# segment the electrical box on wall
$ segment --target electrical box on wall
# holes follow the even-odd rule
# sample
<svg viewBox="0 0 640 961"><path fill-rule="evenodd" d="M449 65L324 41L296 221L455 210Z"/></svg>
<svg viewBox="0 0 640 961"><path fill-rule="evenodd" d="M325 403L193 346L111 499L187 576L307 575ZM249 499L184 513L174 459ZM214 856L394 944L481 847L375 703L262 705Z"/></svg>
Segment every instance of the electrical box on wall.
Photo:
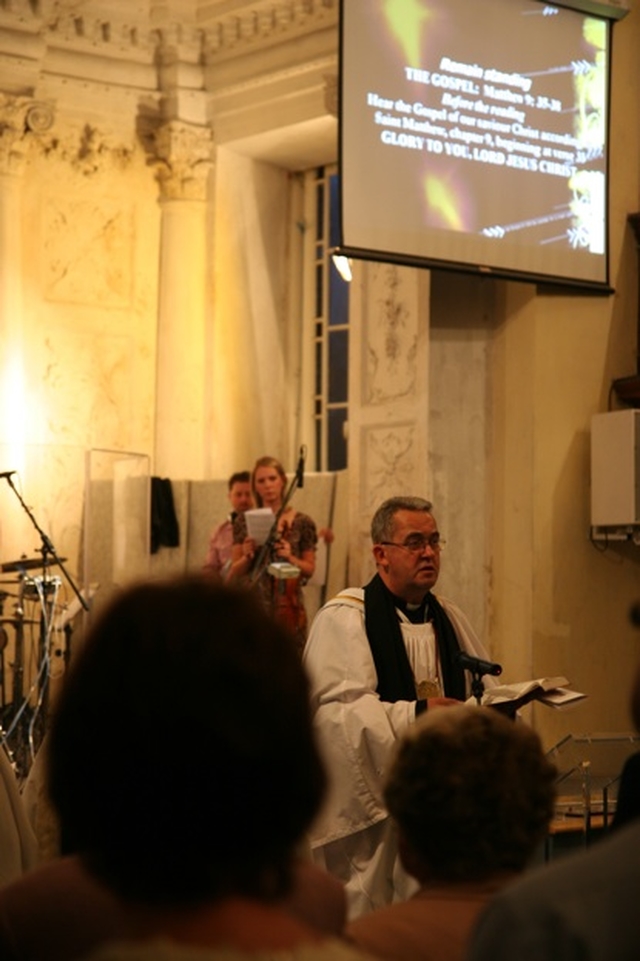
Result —
<svg viewBox="0 0 640 961"><path fill-rule="evenodd" d="M640 534L640 410L634 408L593 415L591 426L591 518L592 532L597 536L598 528L606 528L601 533L603 537L614 536L637 539L636 535Z"/></svg>

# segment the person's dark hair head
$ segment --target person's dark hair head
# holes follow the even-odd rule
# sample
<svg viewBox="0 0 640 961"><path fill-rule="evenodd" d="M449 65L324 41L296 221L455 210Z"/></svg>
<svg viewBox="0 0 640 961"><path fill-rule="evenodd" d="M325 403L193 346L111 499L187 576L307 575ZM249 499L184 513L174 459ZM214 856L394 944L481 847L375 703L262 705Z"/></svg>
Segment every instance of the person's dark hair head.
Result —
<svg viewBox="0 0 640 961"><path fill-rule="evenodd" d="M637 731L640 731L640 665L638 665L634 678L634 682L631 689L630 698L630 709L633 722ZM636 601L632 606L629 612L629 618L632 624L636 627L640 627L640 601Z"/></svg>
<svg viewBox="0 0 640 961"><path fill-rule="evenodd" d="M630 697L630 706L631 714L636 730L640 732L640 665L636 671Z"/></svg>
<svg viewBox="0 0 640 961"><path fill-rule="evenodd" d="M525 724L512 721L491 708L464 705L435 709L420 716L400 744L383 792L389 812L398 824L406 852L405 867L421 881L432 878L453 882L486 879L496 874L523 870L545 835L554 810L556 769L544 754L538 735Z"/></svg>
<svg viewBox="0 0 640 961"><path fill-rule="evenodd" d="M251 483L251 476L250 471L246 470L233 473L230 477L228 481L228 489L230 492L235 483Z"/></svg>
<svg viewBox="0 0 640 961"><path fill-rule="evenodd" d="M188 903L236 892L266 898L286 892L292 851L316 814L325 786L325 775L313 735L306 676L291 636L267 614L253 593L221 585L201 575L133 585L115 598L94 623L68 674L51 724L49 759L50 791L64 835L94 873L124 898L149 903Z"/></svg>
<svg viewBox="0 0 640 961"><path fill-rule="evenodd" d="M396 496L387 500L376 510L371 523L371 536L373 544L379 544L393 539L395 516L400 510L428 513L432 513L432 503L420 497L408 496Z"/></svg>

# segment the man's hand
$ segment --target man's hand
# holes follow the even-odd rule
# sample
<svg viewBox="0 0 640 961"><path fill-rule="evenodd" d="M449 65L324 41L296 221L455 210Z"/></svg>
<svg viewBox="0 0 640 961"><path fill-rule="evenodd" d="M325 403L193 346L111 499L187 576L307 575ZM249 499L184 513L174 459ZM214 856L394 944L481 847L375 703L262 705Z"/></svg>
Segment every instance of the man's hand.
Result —
<svg viewBox="0 0 640 961"><path fill-rule="evenodd" d="M427 710L439 707L445 707L459 705L464 702L454 698L441 696L443 697L433 697L427 699Z"/></svg>

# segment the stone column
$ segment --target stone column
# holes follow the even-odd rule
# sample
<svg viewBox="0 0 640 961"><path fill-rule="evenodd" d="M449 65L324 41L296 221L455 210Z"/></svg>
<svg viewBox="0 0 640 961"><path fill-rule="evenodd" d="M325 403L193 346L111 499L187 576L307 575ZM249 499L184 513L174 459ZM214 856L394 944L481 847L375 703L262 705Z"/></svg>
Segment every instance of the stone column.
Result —
<svg viewBox="0 0 640 961"><path fill-rule="evenodd" d="M200 479L204 478L206 411L205 368L207 279L209 274L206 255L207 245L207 184L211 163L212 139L210 129L177 121L169 121L155 133L158 180L161 188L161 236L157 348L156 419L154 474L175 479Z"/></svg>

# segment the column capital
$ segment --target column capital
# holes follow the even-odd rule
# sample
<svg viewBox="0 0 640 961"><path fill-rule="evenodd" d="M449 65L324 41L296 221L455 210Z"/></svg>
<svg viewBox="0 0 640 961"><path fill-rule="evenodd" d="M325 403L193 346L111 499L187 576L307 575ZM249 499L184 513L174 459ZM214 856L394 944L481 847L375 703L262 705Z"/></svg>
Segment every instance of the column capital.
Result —
<svg viewBox="0 0 640 961"><path fill-rule="evenodd" d="M162 198L166 200L205 200L207 193L207 180L212 164L213 135L210 128L191 124L176 120L171 120L161 125L154 131L153 140L155 151L156 176L160 186Z"/></svg>
<svg viewBox="0 0 640 961"><path fill-rule="evenodd" d="M13 96L0 93L0 174L20 174L23 169L30 142L37 136L49 130L54 120L54 110L51 104L26 97Z"/></svg>

